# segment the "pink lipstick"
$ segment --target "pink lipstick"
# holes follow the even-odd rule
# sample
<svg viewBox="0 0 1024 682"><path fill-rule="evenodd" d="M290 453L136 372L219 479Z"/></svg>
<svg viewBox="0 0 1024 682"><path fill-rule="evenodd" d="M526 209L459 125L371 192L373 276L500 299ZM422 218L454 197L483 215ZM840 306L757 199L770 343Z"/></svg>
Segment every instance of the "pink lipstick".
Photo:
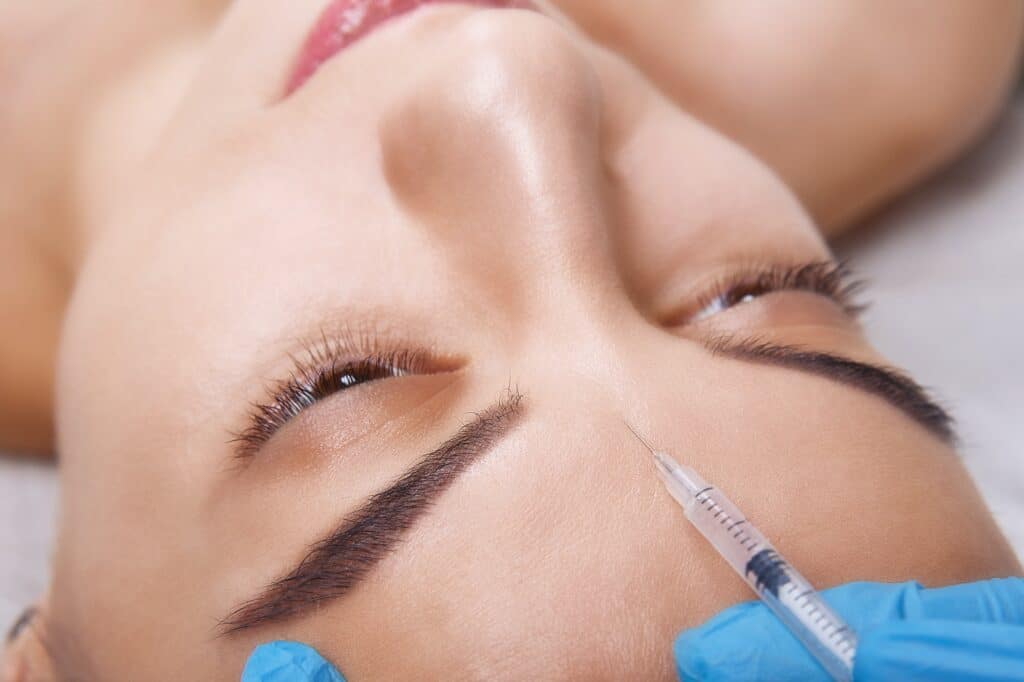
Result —
<svg viewBox="0 0 1024 682"><path fill-rule="evenodd" d="M325 8L305 41L288 81L284 96L292 94L304 84L325 62L387 21L422 6L444 2L470 5L489 8L534 8L528 0L334 0Z"/></svg>

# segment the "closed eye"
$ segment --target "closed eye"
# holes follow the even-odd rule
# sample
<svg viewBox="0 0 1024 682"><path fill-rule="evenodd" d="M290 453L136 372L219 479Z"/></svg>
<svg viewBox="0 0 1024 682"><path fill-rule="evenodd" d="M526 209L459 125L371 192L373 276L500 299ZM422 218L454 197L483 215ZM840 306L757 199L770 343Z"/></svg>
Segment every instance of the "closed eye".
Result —
<svg viewBox="0 0 1024 682"><path fill-rule="evenodd" d="M816 261L802 264L754 266L746 267L719 280L696 297L696 303L676 316L672 327L695 323L762 297L785 291L802 291L822 296L831 300L852 317L856 317L865 307L855 299L862 286L862 282L854 278L844 264L827 261Z"/></svg>
<svg viewBox="0 0 1024 682"><path fill-rule="evenodd" d="M236 445L236 456L243 459L251 458L282 426L316 403L342 391L353 390L364 384L402 376L450 371L455 368L449 362L443 361L422 350L373 350L353 351L350 344L323 336L316 344L308 344L302 355L292 358L293 366L288 378L273 385L269 390L267 400L253 404L249 414L248 425L230 441Z"/></svg>

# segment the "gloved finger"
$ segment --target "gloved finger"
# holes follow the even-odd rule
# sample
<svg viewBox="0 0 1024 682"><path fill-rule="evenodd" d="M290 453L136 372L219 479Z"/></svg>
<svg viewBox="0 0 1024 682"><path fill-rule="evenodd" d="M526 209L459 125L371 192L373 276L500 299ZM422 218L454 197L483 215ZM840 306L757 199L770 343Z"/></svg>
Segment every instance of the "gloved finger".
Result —
<svg viewBox="0 0 1024 682"><path fill-rule="evenodd" d="M858 582L823 591L822 595L829 603L854 629L859 630L889 621L928 618L1000 623L1024 625L1024 579L1013 577L986 580L937 588L925 588L913 581L895 584Z"/></svg>
<svg viewBox="0 0 1024 682"><path fill-rule="evenodd" d="M928 619L892 622L862 633L854 663L854 681L889 680L943 682L1024 682L1024 626L945 620Z"/></svg>
<svg viewBox="0 0 1024 682"><path fill-rule="evenodd" d="M718 680L753 678L785 680L828 679L813 657L767 608L756 602L748 602L727 609L697 628L682 633L673 645L679 679ZM917 610L920 605L919 594L923 588L916 582L892 584L864 582L854 582L823 591L821 596L857 632L891 620L903 618L908 604Z"/></svg>
<svg viewBox="0 0 1024 682"><path fill-rule="evenodd" d="M798 641L766 607L758 603L745 603L727 609L699 627L684 632L674 642L674 652L679 680L712 682L749 679L768 679L784 682L796 681L827 682L830 678Z"/></svg>
<svg viewBox="0 0 1024 682"><path fill-rule="evenodd" d="M283 641L276 641L258 646L249 657L241 676L241 682L345 682L345 678L325 659L317 652L309 646L295 642Z"/></svg>
<svg viewBox="0 0 1024 682"><path fill-rule="evenodd" d="M752 678L785 680L828 679L817 663L800 643L766 607L756 602L748 602L727 609L697 628L682 633L674 643L674 653L680 680L719 680ZM856 582L821 592L822 596L837 613L855 630L874 626L900 616L909 593L916 602L916 594L922 588L915 582L895 584Z"/></svg>
<svg viewBox="0 0 1024 682"><path fill-rule="evenodd" d="M757 603L745 603L727 609L699 627L685 632L676 640L674 648L678 671L682 679L741 679L745 676L769 679L825 679L813 658L766 607ZM850 627L860 633L889 622L925 618L942 618L981 621L1003 618L1008 622L1019 622L1024 603L1021 593L1021 579L1013 578L927 590L914 581L895 584L856 582L823 591L822 596Z"/></svg>
<svg viewBox="0 0 1024 682"><path fill-rule="evenodd" d="M1024 625L1024 578L1003 578L929 589L920 589L918 597L920 605L906 605L905 618L931 618Z"/></svg>

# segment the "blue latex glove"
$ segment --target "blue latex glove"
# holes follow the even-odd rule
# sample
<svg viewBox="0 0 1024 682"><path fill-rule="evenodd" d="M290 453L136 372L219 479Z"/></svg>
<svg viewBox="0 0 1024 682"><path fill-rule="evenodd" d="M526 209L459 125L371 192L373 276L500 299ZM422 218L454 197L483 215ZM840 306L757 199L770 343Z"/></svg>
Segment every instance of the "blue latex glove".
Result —
<svg viewBox="0 0 1024 682"><path fill-rule="evenodd" d="M327 661L312 648L300 643L285 641L276 641L257 647L250 656L241 675L241 682L345 682L345 678Z"/></svg>
<svg viewBox="0 0 1024 682"><path fill-rule="evenodd" d="M900 584L852 583L822 592L827 602L858 632L859 644L853 665L855 682L886 680L945 682L1024 682L1024 578L1005 578L927 590L914 581ZM682 633L673 646L680 680L717 681L721 680L828 681L826 673L766 607L754 601L729 608L699 627Z"/></svg>

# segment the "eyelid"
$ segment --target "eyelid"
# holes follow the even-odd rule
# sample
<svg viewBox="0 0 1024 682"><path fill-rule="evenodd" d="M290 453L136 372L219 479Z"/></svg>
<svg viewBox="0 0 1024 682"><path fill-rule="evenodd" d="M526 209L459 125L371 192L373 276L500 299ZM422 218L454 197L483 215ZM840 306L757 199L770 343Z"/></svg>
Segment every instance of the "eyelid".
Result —
<svg viewBox="0 0 1024 682"><path fill-rule="evenodd" d="M736 267L706 283L695 286L696 292L686 296L683 304L670 314L662 318L663 326L673 328L684 327L705 320L732 309L727 307L706 315L700 314L722 297L746 289L755 293L759 297L787 291L798 291L819 295L832 301L849 317L854 318L866 307L856 299L863 286L863 282L855 277L845 263L824 260L792 264L750 264Z"/></svg>
<svg viewBox="0 0 1024 682"><path fill-rule="evenodd" d="M452 358L439 355L426 350L387 346L371 337L360 336L356 345L350 336L329 337L322 333L316 342L303 342L303 351L289 355L291 365L286 378L272 382L265 391L266 398L252 404L248 416L248 425L231 435L237 458L244 460L251 459L275 433L305 410L336 393L357 390L363 384L404 376L443 373L457 370L461 363ZM349 384L340 381L344 376L363 374L366 379Z"/></svg>

